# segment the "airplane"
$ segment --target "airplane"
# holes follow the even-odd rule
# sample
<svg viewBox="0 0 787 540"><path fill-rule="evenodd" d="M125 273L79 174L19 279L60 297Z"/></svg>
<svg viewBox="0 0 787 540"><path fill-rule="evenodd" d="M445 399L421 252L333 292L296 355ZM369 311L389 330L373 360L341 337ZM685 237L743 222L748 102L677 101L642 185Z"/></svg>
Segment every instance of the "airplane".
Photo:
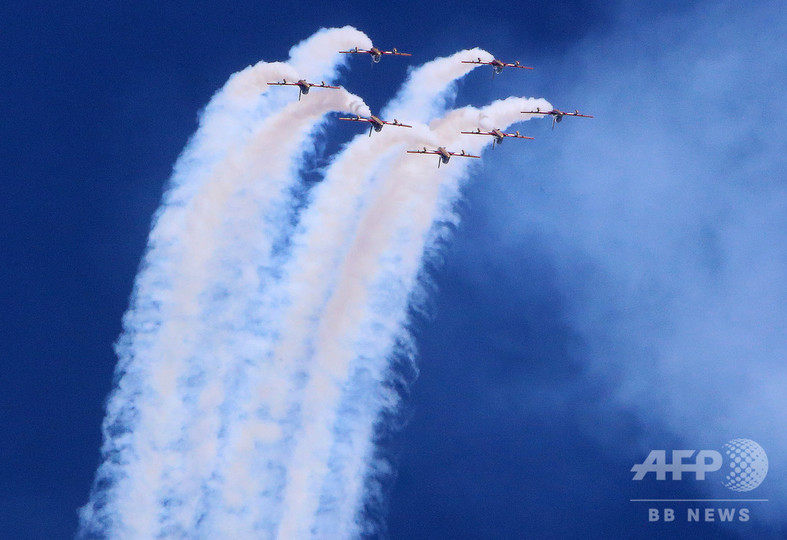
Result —
<svg viewBox="0 0 787 540"><path fill-rule="evenodd" d="M501 73L504 67L509 67L525 69L535 69L531 67L523 66L517 61L513 63L505 63L499 60L494 59L490 62L483 62L480 57L474 61L462 61L462 63L474 64L487 65L491 65L493 68L493 75Z"/></svg>
<svg viewBox="0 0 787 540"><path fill-rule="evenodd" d="M282 85L295 86L299 86L299 94L298 99L300 100L302 95L307 95L312 87L319 88L339 89L341 87L337 86L326 85L324 81L320 82L322 84L310 83L302 79L296 82L289 82L284 78L282 82L270 82L266 84L271 85L276 85L280 86Z"/></svg>
<svg viewBox="0 0 787 540"><path fill-rule="evenodd" d="M505 137L519 138L524 139L529 139L533 140L535 137L524 136L520 135L519 130L514 133L505 133L498 129L494 129L491 131L485 132L478 129L475 131L462 131L461 134L472 134L489 135L494 137L493 146L493 150L496 144L502 144Z"/></svg>
<svg viewBox="0 0 787 540"><path fill-rule="evenodd" d="M391 51L386 51L373 47L370 50L360 49L356 46L354 49L338 52L345 54L370 54L372 59L373 63L379 63L383 55L412 56L412 54L408 53L401 53L395 48Z"/></svg>
<svg viewBox="0 0 787 540"><path fill-rule="evenodd" d="M392 122L382 120L378 117L372 114L369 118L356 115L356 117L343 117L339 120L343 120L361 122L366 122L370 123L369 136L371 136L373 130L377 132L381 131L384 125L388 125L411 128L413 126L401 123L396 119Z"/></svg>
<svg viewBox="0 0 787 540"><path fill-rule="evenodd" d="M440 156L438 162L438 169L442 163L447 164L452 156L475 158L481 158L479 156L468 154L463 150L459 153L446 151L445 147L438 147L438 149L429 151L424 146L423 150L407 150L407 153L416 154L421 154L436 155Z"/></svg>
<svg viewBox="0 0 787 540"><path fill-rule="evenodd" d="M527 114L531 114L552 115L552 129L554 129L556 123L560 123L564 116L573 116L587 118L594 118L590 115L581 114L577 109L574 113L569 112L565 112L557 109L553 109L549 111L541 111L540 108L536 108L536 111L522 111L522 113Z"/></svg>

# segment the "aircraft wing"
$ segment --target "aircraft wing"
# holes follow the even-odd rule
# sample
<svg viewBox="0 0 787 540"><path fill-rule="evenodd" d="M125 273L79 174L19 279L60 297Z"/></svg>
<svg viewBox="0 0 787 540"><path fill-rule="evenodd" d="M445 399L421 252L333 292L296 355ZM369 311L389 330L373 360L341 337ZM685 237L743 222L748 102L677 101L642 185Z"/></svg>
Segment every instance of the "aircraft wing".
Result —
<svg viewBox="0 0 787 540"><path fill-rule="evenodd" d="M324 80L321 84L311 83L307 83L309 87L323 88L336 89L340 89L340 87L338 86L334 86L325 84Z"/></svg>
<svg viewBox="0 0 787 540"><path fill-rule="evenodd" d="M579 111L571 112L566 112L558 110L542 111L538 109L535 111L521 111L522 113L527 114L554 115L552 116L569 116L589 118L593 118L593 115L587 115L579 113Z"/></svg>
<svg viewBox="0 0 787 540"><path fill-rule="evenodd" d="M266 84L271 85L280 85L278 86L284 85L295 86L299 86L298 83L294 82L287 82L285 78L282 82L269 82Z"/></svg>
<svg viewBox="0 0 787 540"><path fill-rule="evenodd" d="M348 121L365 122L372 123L372 120L368 118L359 116L355 116L357 117L341 117L338 119Z"/></svg>
<svg viewBox="0 0 787 540"><path fill-rule="evenodd" d="M387 121L383 121L384 124L402 127L413 128L411 127L413 126L404 124L395 119L391 122Z"/></svg>
<svg viewBox="0 0 787 540"><path fill-rule="evenodd" d="M440 155L445 155L438 150L428 150L427 151L425 147L423 150L407 150L406 153L417 154ZM479 156L468 154L463 150L459 153L453 152L445 152L450 156L476 158L481 158Z"/></svg>
<svg viewBox="0 0 787 540"><path fill-rule="evenodd" d="M503 66L508 67L518 68L525 69L535 69L532 67L525 66L521 65L518 61L514 63L503 63Z"/></svg>
<svg viewBox="0 0 787 540"><path fill-rule="evenodd" d="M592 115L588 115L582 114L577 111L573 112L575 113L564 113L564 115L569 116L581 117L586 118L593 118L593 116Z"/></svg>
<svg viewBox="0 0 787 540"><path fill-rule="evenodd" d="M534 140L534 137L526 136L521 135L517 130L515 133L503 133L504 137L518 138L523 139L527 139Z"/></svg>
<svg viewBox="0 0 787 540"><path fill-rule="evenodd" d="M461 61L461 63L475 64L484 65L493 65L493 63L491 62L485 62L478 58L477 60L467 61Z"/></svg>
<svg viewBox="0 0 787 540"><path fill-rule="evenodd" d="M408 150L406 151L407 153L416 154L440 155L442 155L442 153L438 151L434 150L430 151L425 149L421 150Z"/></svg>
<svg viewBox="0 0 787 540"><path fill-rule="evenodd" d="M355 53L361 54L365 53L366 54L371 54L372 50L359 49L358 47L354 47L356 48L350 50L344 51L339 51L339 53L348 54L357 54Z"/></svg>
<svg viewBox="0 0 787 540"><path fill-rule="evenodd" d="M461 153L449 152L448 153L449 155L453 157L453 156L458 157L481 158L479 156L468 154L463 151L459 152Z"/></svg>
<svg viewBox="0 0 787 540"><path fill-rule="evenodd" d="M399 52L395 47L392 51L382 51L380 52L384 55L389 55L408 56L412 56L412 54Z"/></svg>
<svg viewBox="0 0 787 540"><path fill-rule="evenodd" d="M475 64L482 65L489 65L501 67L511 67L525 69L534 69L533 67L523 66L518 61L514 63L505 63L498 61L485 62L478 58L477 60L465 61L461 61L461 63Z"/></svg>
<svg viewBox="0 0 787 540"><path fill-rule="evenodd" d="M373 123L377 123L376 120L366 117L357 115L354 117L339 117L340 120L352 121L361 122ZM404 124L395 119L392 121L386 121L380 120L381 124L403 127L412 128L412 126Z"/></svg>
<svg viewBox="0 0 787 540"><path fill-rule="evenodd" d="M522 136L518 131L514 133L502 133L503 137L508 137L526 139L534 139L534 137ZM474 131L462 131L461 134L475 134L493 136L497 135L493 132L486 132L478 130Z"/></svg>
<svg viewBox="0 0 787 540"><path fill-rule="evenodd" d="M360 49L356 47L350 50L343 51L339 51L340 53L347 54L375 54L373 50ZM393 50L389 51L380 50L376 54L388 55L408 56L412 56L412 54L399 52L395 47Z"/></svg>

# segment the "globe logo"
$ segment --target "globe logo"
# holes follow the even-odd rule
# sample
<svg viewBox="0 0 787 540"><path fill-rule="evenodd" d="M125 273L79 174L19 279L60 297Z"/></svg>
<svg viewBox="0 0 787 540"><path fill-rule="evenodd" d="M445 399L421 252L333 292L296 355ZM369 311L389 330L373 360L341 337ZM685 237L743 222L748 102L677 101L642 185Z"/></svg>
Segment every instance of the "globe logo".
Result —
<svg viewBox="0 0 787 540"><path fill-rule="evenodd" d="M741 492L748 492L759 486L768 472L768 461L766 453L758 443L749 439L738 438L729 441L723 447L729 466L723 481L724 486L734 491Z"/></svg>

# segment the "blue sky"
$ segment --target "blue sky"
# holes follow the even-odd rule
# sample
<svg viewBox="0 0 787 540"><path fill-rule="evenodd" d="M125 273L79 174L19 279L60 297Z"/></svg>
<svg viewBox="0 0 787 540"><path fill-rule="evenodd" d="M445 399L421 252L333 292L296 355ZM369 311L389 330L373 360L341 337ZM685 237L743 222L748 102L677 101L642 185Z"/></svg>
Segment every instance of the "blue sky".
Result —
<svg viewBox="0 0 787 540"><path fill-rule="evenodd" d="M450 5L438 10L421 5L371 6L364 2L318 8L306 3L160 6L156 2L73 8L44 2L5 5L0 36L5 53L2 154L7 174L3 182L4 275L2 416L0 533L12 537L71 537L76 529L76 509L85 503L99 458L100 424L115 362L112 350L155 210L174 161L196 127L197 113L231 73L259 60L284 60L290 47L323 26L355 25L380 45L415 52L414 64L473 45L536 68L533 72L501 74L493 81L480 69L459 83L457 104L479 104L510 95L544 97L558 107L595 114L595 120L568 119L552 132L546 122L523 125L536 141L510 141L490 152L466 185L459 226L444 249L444 262L429 271L435 288L416 327L420 374L403 406L404 428L384 435L381 452L396 464L396 474L385 483L386 503L368 509L392 538L653 537L672 533L667 524L654 525L629 498L723 496L697 482L633 487L629 468L652 448L717 448L735 436L757 439L768 452L772 471L756 495L771 499L748 523L676 525L674 530L712 539L783 535L785 437L778 432L784 419L786 297L784 111L780 101L787 71L779 42L787 21L777 2L760 2L744 10L725 3L538 3L525 7ZM341 81L376 110L388 102L407 73L405 61L371 67L357 59ZM337 138L349 138L354 130L332 125Z"/></svg>

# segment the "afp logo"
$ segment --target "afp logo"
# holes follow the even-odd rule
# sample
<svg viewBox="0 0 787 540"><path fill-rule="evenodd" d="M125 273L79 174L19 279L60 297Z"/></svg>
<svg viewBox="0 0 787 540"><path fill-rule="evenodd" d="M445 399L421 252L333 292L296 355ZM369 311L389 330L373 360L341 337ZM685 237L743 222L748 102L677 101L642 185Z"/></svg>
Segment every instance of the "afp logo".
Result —
<svg viewBox="0 0 787 540"><path fill-rule="evenodd" d="M716 450L672 450L671 455L671 462L667 462L667 452L663 450L652 450L642 464L634 464L630 471L635 473L633 480L637 481L642 480L650 473L655 473L656 480L666 480L668 472L673 480L683 480L683 473L694 474L695 480L705 480L708 473L714 473L721 470L724 475L722 482L725 487L738 492L748 492L760 486L768 471L768 461L766 453L758 443L749 439L733 439L725 444L722 448L724 455Z"/></svg>

